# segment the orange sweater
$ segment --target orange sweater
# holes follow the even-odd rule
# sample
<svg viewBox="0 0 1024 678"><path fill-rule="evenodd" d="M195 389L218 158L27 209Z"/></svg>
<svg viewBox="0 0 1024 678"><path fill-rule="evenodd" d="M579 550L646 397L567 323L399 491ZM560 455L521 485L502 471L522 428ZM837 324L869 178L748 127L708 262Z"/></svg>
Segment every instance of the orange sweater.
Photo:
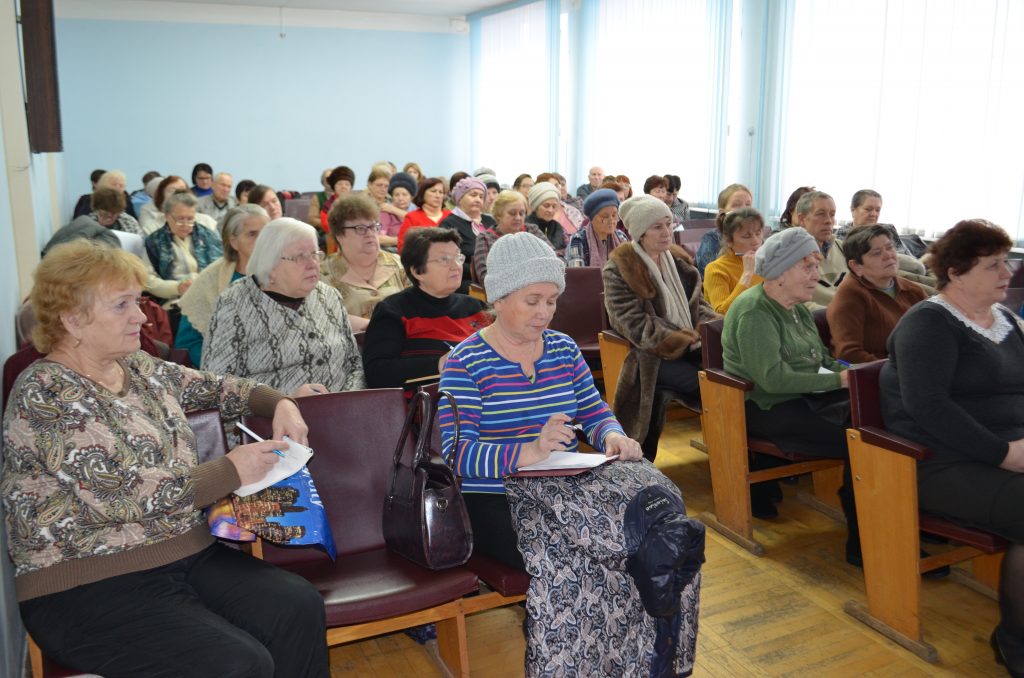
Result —
<svg viewBox="0 0 1024 678"><path fill-rule="evenodd" d="M744 291L759 284L764 280L761 276L754 274L749 285L739 283L743 273L743 258L727 251L706 266L703 288L705 298L717 313L725 314L738 296Z"/></svg>

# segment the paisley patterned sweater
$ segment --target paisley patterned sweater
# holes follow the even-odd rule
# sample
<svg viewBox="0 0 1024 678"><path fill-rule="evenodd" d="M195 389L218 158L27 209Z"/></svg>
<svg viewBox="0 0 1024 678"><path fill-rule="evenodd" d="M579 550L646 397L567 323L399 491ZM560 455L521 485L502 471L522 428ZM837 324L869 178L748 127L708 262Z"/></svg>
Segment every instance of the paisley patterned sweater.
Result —
<svg viewBox="0 0 1024 678"><path fill-rule="evenodd" d="M197 371L159 360L140 351L121 359L126 381L122 392L115 394L61 364L43 359L31 364L18 378L6 408L3 427L4 459L0 491L5 511L9 553L15 565L15 583L19 602L114 576L161 566L198 552L213 542L201 509L237 488L241 482L232 463L224 457L198 465L195 437L185 418L186 412L217 407L226 418L251 413L271 417L282 394L254 381Z"/></svg>

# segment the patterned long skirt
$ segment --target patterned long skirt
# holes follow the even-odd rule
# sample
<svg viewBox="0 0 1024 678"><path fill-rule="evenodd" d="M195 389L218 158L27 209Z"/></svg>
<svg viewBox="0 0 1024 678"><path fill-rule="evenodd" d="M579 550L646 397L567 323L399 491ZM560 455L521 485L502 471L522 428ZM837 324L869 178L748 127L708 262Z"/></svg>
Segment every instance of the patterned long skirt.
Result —
<svg viewBox="0 0 1024 678"><path fill-rule="evenodd" d="M659 485L678 495L678 488L648 461L610 463L576 476L506 479L505 484L513 521L518 533L518 545L532 579L527 596L527 629L526 676L649 676L656 634L656 620L646 613L632 579L625 569L627 555L622 520L631 498L644 487ZM682 622L676 642L675 673L682 676L692 673L697 637L700 574L681 593Z"/></svg>

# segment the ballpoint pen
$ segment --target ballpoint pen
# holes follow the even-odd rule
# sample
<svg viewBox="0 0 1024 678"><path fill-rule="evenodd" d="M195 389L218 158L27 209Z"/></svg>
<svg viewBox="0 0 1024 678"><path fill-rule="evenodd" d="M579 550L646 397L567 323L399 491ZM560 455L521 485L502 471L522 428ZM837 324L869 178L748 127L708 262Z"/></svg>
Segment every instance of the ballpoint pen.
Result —
<svg viewBox="0 0 1024 678"><path fill-rule="evenodd" d="M264 442L264 439L240 422L237 425L240 429L258 442ZM279 450L274 449L273 452L280 457L284 458L286 455Z"/></svg>

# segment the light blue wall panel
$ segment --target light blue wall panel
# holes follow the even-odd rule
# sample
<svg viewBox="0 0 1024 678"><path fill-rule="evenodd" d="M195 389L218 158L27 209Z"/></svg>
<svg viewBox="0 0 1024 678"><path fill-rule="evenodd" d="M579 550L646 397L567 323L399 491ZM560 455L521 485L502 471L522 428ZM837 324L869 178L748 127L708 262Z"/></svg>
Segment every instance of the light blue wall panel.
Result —
<svg viewBox="0 0 1024 678"><path fill-rule="evenodd" d="M204 161L235 176L265 182L279 189L317 190L320 170L343 163L356 169L358 185L364 185L371 163L386 159L400 165L417 160L428 174L446 174L469 167L469 41L467 35L286 27L283 39L277 27L64 19L57 22L57 43L65 153L65 210L69 214L78 195L89 190L88 176L93 168L121 168L129 175L129 190L136 188L147 169L187 175L196 162Z"/></svg>

